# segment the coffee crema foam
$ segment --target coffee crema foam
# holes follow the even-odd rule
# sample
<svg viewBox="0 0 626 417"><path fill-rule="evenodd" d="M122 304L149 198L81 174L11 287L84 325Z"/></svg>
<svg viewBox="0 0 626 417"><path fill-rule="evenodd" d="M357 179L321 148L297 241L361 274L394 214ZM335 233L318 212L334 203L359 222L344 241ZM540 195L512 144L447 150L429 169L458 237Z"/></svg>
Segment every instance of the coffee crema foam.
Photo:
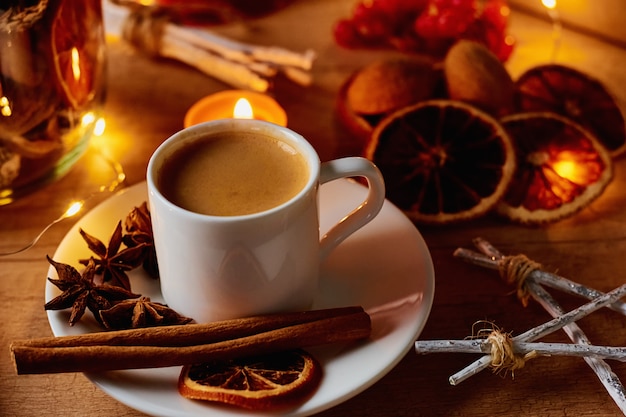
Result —
<svg viewBox="0 0 626 417"><path fill-rule="evenodd" d="M278 139L261 134L246 132L238 132L212 135L200 139L176 151L166 159L158 175L158 188L169 201L187 210L202 214L221 216L231 216L251 214L267 210L287 202L303 189L309 178L309 167L303 155L291 145Z"/></svg>

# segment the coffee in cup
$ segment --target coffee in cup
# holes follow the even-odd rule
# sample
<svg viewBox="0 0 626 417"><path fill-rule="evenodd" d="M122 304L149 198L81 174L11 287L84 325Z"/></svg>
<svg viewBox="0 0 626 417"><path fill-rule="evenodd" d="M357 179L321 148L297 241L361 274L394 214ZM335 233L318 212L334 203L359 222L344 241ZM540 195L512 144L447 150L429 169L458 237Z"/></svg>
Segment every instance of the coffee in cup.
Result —
<svg viewBox="0 0 626 417"><path fill-rule="evenodd" d="M270 136L247 132L231 133L226 132L201 138L172 154L164 163L159 176L159 189L166 198L178 206L197 213L220 216L233 216L250 214L266 210L280 205L291 199L303 189L309 177L309 169L305 159L296 148L285 142Z"/></svg>

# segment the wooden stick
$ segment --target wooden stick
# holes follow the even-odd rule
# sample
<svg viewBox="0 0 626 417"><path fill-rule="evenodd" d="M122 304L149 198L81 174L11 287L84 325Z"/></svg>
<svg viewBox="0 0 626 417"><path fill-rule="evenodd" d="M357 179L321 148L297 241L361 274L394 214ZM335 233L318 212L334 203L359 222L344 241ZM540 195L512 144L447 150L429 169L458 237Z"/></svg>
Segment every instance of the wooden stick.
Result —
<svg viewBox="0 0 626 417"><path fill-rule="evenodd" d="M568 294L579 296L589 300L602 296L604 293L593 288L586 286L553 273L548 272L541 269L536 269L529 274L529 278L542 285L562 291ZM488 256L496 260L499 265L506 256L485 239L479 237L474 239L474 243L479 250ZM616 302L607 307L626 315L626 303L617 300Z"/></svg>
<svg viewBox="0 0 626 417"><path fill-rule="evenodd" d="M472 376L477 374L483 370L489 367L492 359L490 355L485 355L480 358L461 370L452 375L448 378L449 384L454 386L459 384Z"/></svg>
<svg viewBox="0 0 626 417"><path fill-rule="evenodd" d="M132 369L165 367L274 352L296 348L368 338L372 329L369 315L361 310L330 315L314 313L308 317L325 317L310 321L296 320L286 326L280 315L270 317L269 323L264 319L252 325L234 326L236 321L230 321L217 326L217 335L204 333L207 325L197 325L195 329L185 329L196 325L166 327L113 332L80 336L71 336L60 338L49 338L13 343L11 349L18 374L32 374L70 372L91 372L120 369ZM178 337L179 331L185 344L171 342ZM147 346L142 337L146 337L156 344ZM200 344L194 344L199 340L205 340Z"/></svg>
<svg viewBox="0 0 626 417"><path fill-rule="evenodd" d="M604 294L603 292L594 289L575 282L561 276L541 270L534 270L529 275L527 280L531 280L543 285L562 291L566 293L582 297L589 300L596 298ZM454 251L453 256L473 264L495 270L498 270L502 259L475 252L464 248L459 248ZM607 307L626 316L626 302L618 301Z"/></svg>
<svg viewBox="0 0 626 417"><path fill-rule="evenodd" d="M626 295L626 284L617 288L565 314L555 317L551 320L545 323L527 331L515 337L516 340L529 341L539 339L562 328L568 324L577 321L591 313L612 303L625 295Z"/></svg>
<svg viewBox="0 0 626 417"><path fill-rule="evenodd" d="M598 346L585 344L532 342L516 342L512 344L514 353L522 355L533 352L541 356L559 356L592 357L615 360L626 362L626 347L602 346ZM472 339L470 340L443 340L415 341L415 347L416 353L420 354L441 353L491 353L491 343L485 339Z"/></svg>

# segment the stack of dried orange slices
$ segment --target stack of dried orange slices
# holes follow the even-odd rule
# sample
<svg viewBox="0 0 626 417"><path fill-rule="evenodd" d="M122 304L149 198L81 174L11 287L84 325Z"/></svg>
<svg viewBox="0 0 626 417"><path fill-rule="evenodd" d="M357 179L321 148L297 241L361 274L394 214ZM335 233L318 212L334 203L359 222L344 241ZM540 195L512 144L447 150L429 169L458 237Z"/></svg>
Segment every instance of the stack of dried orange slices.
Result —
<svg viewBox="0 0 626 417"><path fill-rule="evenodd" d="M350 128L358 120L361 127L368 123L370 129L365 147L365 155L380 167L388 188L388 198L417 223L445 224L472 219L493 211L513 221L524 224L544 224L568 217L587 206L604 191L613 176L613 159L626 149L626 135L624 118L613 97L599 81L575 69L555 64L533 67L514 82L500 61L482 45L469 41L459 41L449 52L442 64L433 64L433 77L419 77L428 86L420 86L419 92L431 91L429 97L406 104L408 94L400 88L387 88L378 72L376 79L379 85L371 85L369 96L350 94L353 80L372 69L360 71L345 83L338 101L340 119ZM376 89L384 89L386 102L394 103L390 91L403 92L394 97L398 106L385 105L388 110L375 115L359 113L360 104L353 101L356 96L362 101L377 100ZM443 96L436 75L439 67L446 87ZM386 81L395 85L399 83L394 74ZM369 102L367 108L377 108Z"/></svg>

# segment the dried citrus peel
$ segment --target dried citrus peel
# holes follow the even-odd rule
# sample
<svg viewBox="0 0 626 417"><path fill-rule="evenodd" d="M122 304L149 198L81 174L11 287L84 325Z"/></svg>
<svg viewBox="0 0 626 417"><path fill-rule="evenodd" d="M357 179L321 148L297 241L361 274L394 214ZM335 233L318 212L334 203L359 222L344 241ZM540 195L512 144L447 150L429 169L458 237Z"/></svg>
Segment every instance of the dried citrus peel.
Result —
<svg viewBox="0 0 626 417"><path fill-rule="evenodd" d="M626 127L623 114L614 97L601 81L585 73L567 66L556 64L535 66L522 74L516 82L516 104L518 112L552 112L575 121L593 134L609 151L614 157L626 151Z"/></svg>
<svg viewBox="0 0 626 417"><path fill-rule="evenodd" d="M182 396L191 399L219 402L243 408L257 410L270 410L288 407L303 401L314 392L321 380L322 374L321 365L312 355L302 350L293 350L257 357L185 366L180 375L178 387Z"/></svg>
<svg viewBox="0 0 626 417"><path fill-rule="evenodd" d="M421 223L442 224L475 218L488 212L504 194L515 170L515 157L513 145L507 133L493 117L469 104L448 100L431 100L399 110L386 118L377 126L366 149L365 155L379 166L388 186L388 198L401 209L413 220Z"/></svg>
<svg viewBox="0 0 626 417"><path fill-rule="evenodd" d="M612 179L613 169L612 159L608 151L593 134L567 118L551 113L525 113L510 116L502 119L502 123L516 143L518 159L518 168L507 193L497 207L499 213L510 219L521 223L532 224L551 222L570 216L588 205L600 195Z"/></svg>

